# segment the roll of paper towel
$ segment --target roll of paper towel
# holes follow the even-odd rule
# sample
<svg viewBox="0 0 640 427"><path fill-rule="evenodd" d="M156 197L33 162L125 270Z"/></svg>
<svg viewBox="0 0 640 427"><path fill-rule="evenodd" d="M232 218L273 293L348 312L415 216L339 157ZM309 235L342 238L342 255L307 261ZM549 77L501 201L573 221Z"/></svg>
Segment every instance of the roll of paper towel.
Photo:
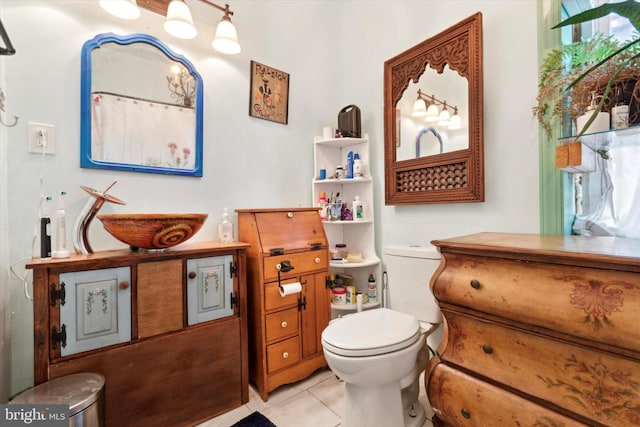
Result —
<svg viewBox="0 0 640 427"><path fill-rule="evenodd" d="M301 283L299 282L293 282L295 283L283 284L279 285L279 291L281 296L284 297L288 295L299 293L301 292L302 288Z"/></svg>

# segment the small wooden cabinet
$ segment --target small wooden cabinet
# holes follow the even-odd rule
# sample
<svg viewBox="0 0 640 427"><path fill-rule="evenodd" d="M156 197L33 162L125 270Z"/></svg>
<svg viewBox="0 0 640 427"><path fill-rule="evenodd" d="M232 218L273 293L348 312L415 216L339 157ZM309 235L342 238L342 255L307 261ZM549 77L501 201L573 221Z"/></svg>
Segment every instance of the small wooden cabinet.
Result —
<svg viewBox="0 0 640 427"><path fill-rule="evenodd" d="M425 379L429 398L435 412L434 425L459 426L515 425L542 426L623 426L640 425L640 260L640 240L611 237L553 236L498 233L481 233L475 235L432 242L442 253L442 264L430 283L445 318L445 335Z"/></svg>
<svg viewBox="0 0 640 427"><path fill-rule="evenodd" d="M329 271L329 260L327 240L316 208L294 208L290 209L271 209L237 210L239 238L251 244L248 250L248 302L250 378L258 388L261 398L266 402L269 393L281 385L301 380L326 364L321 343L321 333L330 320L330 290L327 283ZM301 292L282 296L279 289L280 284L297 283L301 283Z"/></svg>
<svg viewBox="0 0 640 427"><path fill-rule="evenodd" d="M107 426L145 426L156 425L191 426L248 402L248 384L246 282L246 243L223 243L208 242L181 245L163 252L131 252L127 250L104 251L86 255L74 255L66 259L35 259L26 266L34 270L34 299L35 383L39 384L52 379L77 372L97 372L105 376L105 420Z"/></svg>

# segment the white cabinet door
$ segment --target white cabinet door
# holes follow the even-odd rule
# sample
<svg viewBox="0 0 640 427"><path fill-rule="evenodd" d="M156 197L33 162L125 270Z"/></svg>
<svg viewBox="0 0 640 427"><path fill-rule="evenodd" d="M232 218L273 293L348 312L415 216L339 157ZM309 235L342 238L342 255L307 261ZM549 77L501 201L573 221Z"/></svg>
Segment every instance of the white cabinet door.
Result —
<svg viewBox="0 0 640 427"><path fill-rule="evenodd" d="M60 311L60 321L66 328L66 344L61 347L61 355L65 356L131 340L131 273L129 267L114 268L66 273L60 274L60 282L65 284L66 292L66 300Z"/></svg>
<svg viewBox="0 0 640 427"><path fill-rule="evenodd" d="M233 283L231 272L233 257L230 255L187 260L187 302L188 324L191 325L233 315L232 299Z"/></svg>

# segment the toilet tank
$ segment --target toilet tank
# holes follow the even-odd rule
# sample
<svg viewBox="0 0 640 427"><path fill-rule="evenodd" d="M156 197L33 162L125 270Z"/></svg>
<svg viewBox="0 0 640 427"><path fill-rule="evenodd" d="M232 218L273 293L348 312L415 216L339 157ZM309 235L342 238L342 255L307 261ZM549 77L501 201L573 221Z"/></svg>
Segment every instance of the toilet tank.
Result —
<svg viewBox="0 0 640 427"><path fill-rule="evenodd" d="M384 260L386 268L386 291L384 288L386 298L385 305L391 309L412 315L420 321L430 323L442 323L442 318L440 310L430 288L430 280L440 263L440 254L432 245L392 245L384 248Z"/></svg>

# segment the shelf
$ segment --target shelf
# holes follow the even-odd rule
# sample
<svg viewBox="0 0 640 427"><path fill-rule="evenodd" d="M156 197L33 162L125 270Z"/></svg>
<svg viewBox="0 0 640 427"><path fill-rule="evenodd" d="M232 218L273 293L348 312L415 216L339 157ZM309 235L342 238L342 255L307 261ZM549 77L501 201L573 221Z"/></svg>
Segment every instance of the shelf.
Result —
<svg viewBox="0 0 640 427"><path fill-rule="evenodd" d="M628 127L630 128L612 130L582 135L580 138L574 137L559 138L559 142L563 145L573 142L577 140L592 150L596 151L605 149L613 145L637 145L639 140L638 135L640 132L640 127Z"/></svg>
<svg viewBox="0 0 640 427"><path fill-rule="evenodd" d="M313 182L315 184L352 184L367 183L372 182L372 177L367 177L365 178L354 178L332 179L327 179L321 180L316 178Z"/></svg>
<svg viewBox="0 0 640 427"><path fill-rule="evenodd" d="M367 141L367 138L356 138L348 137L342 138L322 139L322 137L316 137L314 142L318 145L328 146L337 148L353 146Z"/></svg>
<svg viewBox="0 0 640 427"><path fill-rule="evenodd" d="M330 267L335 268L357 268L373 266L378 265L380 262L379 258L365 258L362 262L352 263L348 262L330 261Z"/></svg>
<svg viewBox="0 0 640 427"><path fill-rule="evenodd" d="M341 225L350 224L348 225L355 224L368 224L372 223L372 219L364 219L362 220L338 220L334 221L328 220L322 221L323 224Z"/></svg>
<svg viewBox="0 0 640 427"><path fill-rule="evenodd" d="M338 311L356 311L356 308L357 309L355 304L337 304L331 303L331 308ZM378 307L380 306L380 302L376 302L372 303L368 302L363 304L363 310L365 310Z"/></svg>

